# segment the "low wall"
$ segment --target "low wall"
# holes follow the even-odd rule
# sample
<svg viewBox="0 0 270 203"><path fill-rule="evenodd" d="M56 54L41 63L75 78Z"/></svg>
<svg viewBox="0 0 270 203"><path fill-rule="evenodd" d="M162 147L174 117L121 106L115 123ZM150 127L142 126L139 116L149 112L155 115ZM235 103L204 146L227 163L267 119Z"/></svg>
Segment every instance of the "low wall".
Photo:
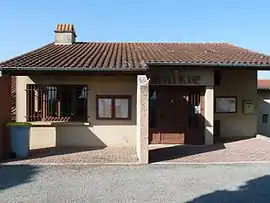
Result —
<svg viewBox="0 0 270 203"><path fill-rule="evenodd" d="M87 126L63 126L36 126L31 128L30 137L30 149L36 149L53 147L76 146L97 146L101 147L110 146L136 146L136 126L93 126L95 127Z"/></svg>
<svg viewBox="0 0 270 203"><path fill-rule="evenodd" d="M32 127L30 131L30 150L35 149L48 148L52 147L56 147L56 131L55 127Z"/></svg>

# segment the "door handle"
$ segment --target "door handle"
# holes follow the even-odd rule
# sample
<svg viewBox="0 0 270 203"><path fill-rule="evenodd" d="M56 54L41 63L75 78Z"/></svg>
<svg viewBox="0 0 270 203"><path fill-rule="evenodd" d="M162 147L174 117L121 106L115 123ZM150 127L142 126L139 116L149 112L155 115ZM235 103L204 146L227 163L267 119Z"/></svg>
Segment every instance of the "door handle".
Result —
<svg viewBox="0 0 270 203"><path fill-rule="evenodd" d="M160 119L162 120L164 117L163 113L160 114Z"/></svg>

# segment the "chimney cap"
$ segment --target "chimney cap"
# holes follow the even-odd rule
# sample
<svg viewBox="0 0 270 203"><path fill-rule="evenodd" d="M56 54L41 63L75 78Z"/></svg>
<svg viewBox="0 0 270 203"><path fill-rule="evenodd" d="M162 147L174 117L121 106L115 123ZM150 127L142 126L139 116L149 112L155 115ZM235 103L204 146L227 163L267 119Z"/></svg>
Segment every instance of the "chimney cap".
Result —
<svg viewBox="0 0 270 203"><path fill-rule="evenodd" d="M76 36L75 31L75 26L72 24L57 24L55 31L56 32L70 32L74 33L75 37Z"/></svg>

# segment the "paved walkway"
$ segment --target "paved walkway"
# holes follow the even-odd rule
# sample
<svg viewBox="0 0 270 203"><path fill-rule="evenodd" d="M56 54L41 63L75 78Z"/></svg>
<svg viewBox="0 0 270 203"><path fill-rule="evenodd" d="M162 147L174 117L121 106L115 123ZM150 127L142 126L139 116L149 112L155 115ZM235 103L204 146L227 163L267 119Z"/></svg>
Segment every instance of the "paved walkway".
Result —
<svg viewBox="0 0 270 203"><path fill-rule="evenodd" d="M70 147L68 148L61 148L55 149L55 148L32 151L29 158L24 160L9 160L4 164L92 164L117 163L121 164L130 163L137 163L138 161L135 147L117 147L95 148L80 148Z"/></svg>
<svg viewBox="0 0 270 203"><path fill-rule="evenodd" d="M194 146L176 145L172 146L164 145L150 145L150 163L159 163L170 164L174 163L178 164L185 163L210 163L259 162L270 162L270 141L256 138L249 139L210 146ZM108 147L103 149L93 148L72 148L50 149L32 152L28 160L11 160L5 163L7 164L33 164L31 165L40 164L83 164L138 164L138 161L135 147Z"/></svg>
<svg viewBox="0 0 270 203"><path fill-rule="evenodd" d="M270 161L270 143L269 141L256 138L249 139L238 141L221 144L217 144L212 146L190 146L180 145L168 146L164 145L158 146L159 145L150 146L150 161L153 163L159 162L166 163L205 163L222 162L226 163L233 162L259 162Z"/></svg>

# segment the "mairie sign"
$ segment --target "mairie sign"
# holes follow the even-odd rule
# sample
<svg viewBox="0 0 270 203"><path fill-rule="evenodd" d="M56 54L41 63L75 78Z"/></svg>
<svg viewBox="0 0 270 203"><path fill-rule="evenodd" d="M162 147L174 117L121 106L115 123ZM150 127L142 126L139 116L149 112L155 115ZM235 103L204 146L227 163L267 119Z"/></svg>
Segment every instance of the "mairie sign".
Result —
<svg viewBox="0 0 270 203"><path fill-rule="evenodd" d="M201 80L201 76L197 75L187 75L181 74L177 71L175 71L169 74L167 73L165 74L161 74L151 77L150 83L152 84L161 85L199 85Z"/></svg>

